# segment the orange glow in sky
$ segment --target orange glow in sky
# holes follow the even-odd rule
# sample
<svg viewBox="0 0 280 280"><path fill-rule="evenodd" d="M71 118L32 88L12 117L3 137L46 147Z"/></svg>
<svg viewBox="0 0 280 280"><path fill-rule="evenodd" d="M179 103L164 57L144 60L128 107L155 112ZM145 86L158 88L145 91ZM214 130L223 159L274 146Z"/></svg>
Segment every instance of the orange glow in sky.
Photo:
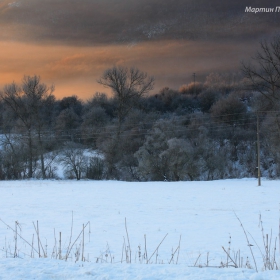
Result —
<svg viewBox="0 0 280 280"><path fill-rule="evenodd" d="M0 88L14 81L20 83L24 75L40 75L42 81L48 85L54 84L56 89L54 93L58 98L77 94L81 99L88 99L97 92L111 93L96 82L105 69L115 66L135 67L155 77L155 92L164 87L177 88L192 81L192 73L196 73L197 81L203 82L205 77L212 72L239 71L241 60L249 59L257 49L261 39L266 39L274 35L279 31L280 13L275 13L272 18L270 13L254 14L245 12L245 8L252 0L245 4L243 0L230 1L214 0L173 0L84 0L80 1L56 0L1 0L0 7ZM275 0L271 0L271 7L280 4ZM266 6L266 0L259 0L260 6Z"/></svg>
<svg viewBox="0 0 280 280"><path fill-rule="evenodd" d="M151 75L155 76L156 80L155 90L168 86L176 89L183 84L190 82L192 73L196 72L198 77L211 72L219 71L219 69L231 69L234 67L238 69L241 58L240 53L245 50L244 57L248 56L251 50L245 43L238 46L230 46L227 44L218 44L212 43L167 41L165 42L144 43L133 45L115 45L91 47L84 47L66 46L46 44L40 45L12 42L0 42L0 47L2 51L0 53L0 86L3 86L14 81L20 83L24 75L40 75L44 83L49 84L54 84L56 89L54 93L59 98L72 95L76 95L83 99L89 98L96 92L103 92L110 93L110 91L97 83L97 79L101 76L104 70L116 65L135 66Z"/></svg>

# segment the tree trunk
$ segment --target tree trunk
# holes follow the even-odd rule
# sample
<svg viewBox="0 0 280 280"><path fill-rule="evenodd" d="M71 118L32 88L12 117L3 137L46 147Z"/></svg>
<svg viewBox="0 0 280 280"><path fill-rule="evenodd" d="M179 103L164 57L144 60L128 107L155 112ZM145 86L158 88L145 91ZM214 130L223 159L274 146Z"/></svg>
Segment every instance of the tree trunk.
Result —
<svg viewBox="0 0 280 280"><path fill-rule="evenodd" d="M43 144L41 138L41 132L39 128L38 134L39 146L40 152L39 150L40 154L41 167L42 175L43 179L46 179L46 175L44 161L44 155Z"/></svg>
<svg viewBox="0 0 280 280"><path fill-rule="evenodd" d="M32 178L33 174L33 159L32 142L32 138L30 130L29 129L28 135L28 139L29 137L28 141L29 155L28 162L29 160L28 165L28 178Z"/></svg>

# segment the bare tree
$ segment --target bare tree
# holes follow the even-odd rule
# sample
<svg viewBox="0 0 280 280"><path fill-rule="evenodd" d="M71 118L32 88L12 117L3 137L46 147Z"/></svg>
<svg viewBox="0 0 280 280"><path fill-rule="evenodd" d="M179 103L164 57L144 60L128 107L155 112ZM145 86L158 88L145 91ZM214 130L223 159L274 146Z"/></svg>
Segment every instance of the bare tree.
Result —
<svg viewBox="0 0 280 280"><path fill-rule="evenodd" d="M108 146L110 153L110 159L108 166L108 175L111 176L116 173L116 169L115 165L119 157L118 156L120 153L120 141L122 124L129 113L139 99L144 95L153 89L154 85L154 78L147 75L147 73L141 71L136 68L128 68L119 66L121 67L114 67L106 70L98 81L101 84L106 87L111 89L116 103L117 127L115 134L108 142Z"/></svg>
<svg viewBox="0 0 280 280"><path fill-rule="evenodd" d="M73 142L67 142L65 145L64 149L61 156L60 157L60 161L63 165L64 166L65 174L70 177L74 177L78 180L80 180L81 179L83 175L85 175L87 168L88 159L89 158L84 155L84 150L82 146Z"/></svg>
<svg viewBox="0 0 280 280"><path fill-rule="evenodd" d="M275 157L280 151L279 138L277 138L280 134L279 110L280 106L280 34L268 42L263 40L260 44L260 49L253 58L251 63L246 65L244 62L242 66L245 76L249 81L251 89L260 93L259 97L255 99L255 106L257 111L266 111L264 124L268 125L266 126L262 125L262 130L264 129L269 131L267 140L269 140L269 146L271 146L275 158L275 162L279 162L279 157ZM273 135L276 136L277 141L275 141ZM270 111L276 111L274 112L268 112Z"/></svg>
<svg viewBox="0 0 280 280"><path fill-rule="evenodd" d="M118 119L119 131L120 133L121 124L129 112L132 108L135 101L153 89L154 85L154 77L149 77L147 73L141 71L136 68L116 67L112 67L114 68L108 69L104 72L102 77L97 82L112 90L115 98L117 102L117 115Z"/></svg>
<svg viewBox="0 0 280 280"><path fill-rule="evenodd" d="M44 124L46 123L46 111L51 110L50 106L55 100L52 94L54 88L53 86L49 87L42 83L40 77L36 75L32 77L28 76L24 76L21 87L14 83L5 86L3 92L0 97L9 108L14 112L18 119L20 128L27 140L29 158L28 162L29 166L28 171L28 176L30 179L33 175L33 169L34 153L35 147L39 148L40 159L43 178L45 178L44 156L43 155L44 151L43 146L43 136L42 136Z"/></svg>
<svg viewBox="0 0 280 280"><path fill-rule="evenodd" d="M27 154L22 141L21 140L21 136L13 135L7 135L6 133L1 136L0 143L1 148L0 151L0 180L2 176L3 180L11 179L15 180L16 179L20 179L25 178L27 168L26 164Z"/></svg>
<svg viewBox="0 0 280 280"><path fill-rule="evenodd" d="M264 41L260 42L260 49L252 59L250 63L242 63L242 69L245 76L249 82L250 89L261 93L264 97L270 101L270 107L273 108L280 100L280 36L278 36L273 38L270 42Z"/></svg>

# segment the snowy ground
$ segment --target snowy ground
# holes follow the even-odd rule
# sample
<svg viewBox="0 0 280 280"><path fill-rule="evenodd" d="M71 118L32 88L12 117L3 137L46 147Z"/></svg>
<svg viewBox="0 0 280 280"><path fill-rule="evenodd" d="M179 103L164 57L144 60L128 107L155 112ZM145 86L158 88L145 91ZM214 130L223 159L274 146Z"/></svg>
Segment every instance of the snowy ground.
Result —
<svg viewBox="0 0 280 280"><path fill-rule="evenodd" d="M261 230L259 226L259 217L261 213L265 232L270 234L272 228L274 237L278 237L279 223L280 181L263 181L261 187L257 187L257 179L244 179L203 182L166 182L134 183L110 181L10 181L0 181L1 205L0 219L14 229L16 220L19 224L17 230L27 241L15 240L13 231L0 221L0 246L1 250L0 269L0 279L193 279L238 279L269 280L280 279L280 271L262 271L263 263L257 247L249 234L259 273L252 269L217 268L223 261L225 265L227 258L221 246L228 248L231 236L231 250L240 250L245 265L247 255L253 268L254 264L243 231L235 214L240 218L246 230L251 234L263 250ZM71 230L72 212L74 224L71 245L81 232L82 226L90 222L84 232L84 256L87 262L75 261L75 252L79 252L82 237L76 242L67 261L55 259L59 245L59 232L61 232L62 258L67 254ZM131 264L125 264L123 249L124 239L128 245L125 224L125 218L127 222L127 227L131 250ZM38 244L33 224L39 221L39 233L41 242L48 258L38 258ZM177 264L177 251L171 263L172 253L177 247L181 236L180 251ZM145 234L147 251L150 264L146 265L143 257L145 245ZM158 256L152 254L165 236L166 237L158 250ZM34 234L34 250L27 242L31 243ZM16 254L21 258L12 258L17 244ZM280 265L279 250L277 246L277 261ZM141 247L141 258L137 257ZM34 254L34 258L30 259L29 254ZM207 268L207 252L209 255Z"/></svg>

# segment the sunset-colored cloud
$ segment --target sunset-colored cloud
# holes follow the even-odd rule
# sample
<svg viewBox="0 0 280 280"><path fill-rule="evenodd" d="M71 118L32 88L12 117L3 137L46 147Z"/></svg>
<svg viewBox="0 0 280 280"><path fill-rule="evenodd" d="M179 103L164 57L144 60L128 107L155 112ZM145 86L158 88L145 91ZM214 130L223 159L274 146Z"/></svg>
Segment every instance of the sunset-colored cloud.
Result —
<svg viewBox="0 0 280 280"><path fill-rule="evenodd" d="M19 82L24 75L40 75L43 81L47 83L55 84L56 88L55 94L60 97L71 94L76 94L82 98L86 98L98 91L109 91L100 86L96 81L102 74L104 70L115 65L124 65L130 67L136 67L156 77L156 90L166 86L177 88L181 85L191 81L192 72L197 72L197 77L202 80L207 74L214 71L229 70L233 69L238 70L241 59L249 56L254 48L246 42L237 46L227 43L220 43L209 42L205 43L189 41L171 41L148 43L140 43L133 46L125 45L89 47L84 47L40 45L31 45L27 44L6 42L0 44L1 51L0 56L0 86L13 81Z"/></svg>
<svg viewBox="0 0 280 280"><path fill-rule="evenodd" d="M165 86L176 88L191 81L192 73L196 72L198 80L202 81L207 74L214 71L238 71L241 59L249 58L256 50L260 39L267 38L279 32L280 14L271 15L267 14L258 15L245 13L245 5L267 5L265 0L248 0L248 3L240 0L231 2L218 0L177 0L173 1L163 0L95 0L72 1L62 0L1 0L0 6L0 88L13 81L20 82L24 75L40 75L44 82L56 86L55 94L59 97L74 94L86 99L97 91L109 91L100 86L96 81L102 74L104 70L115 65L135 66L156 78L155 92ZM279 5L274 0L269 5Z"/></svg>

